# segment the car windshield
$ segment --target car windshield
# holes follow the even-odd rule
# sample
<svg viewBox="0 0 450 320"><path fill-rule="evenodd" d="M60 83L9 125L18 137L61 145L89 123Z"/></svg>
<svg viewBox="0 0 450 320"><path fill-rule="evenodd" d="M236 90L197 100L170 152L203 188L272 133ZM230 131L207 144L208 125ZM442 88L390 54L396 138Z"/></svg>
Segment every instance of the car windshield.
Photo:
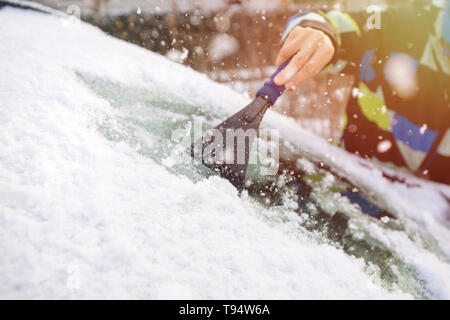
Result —
<svg viewBox="0 0 450 320"><path fill-rule="evenodd" d="M261 175L261 167L271 162L270 154L261 155L259 163L250 165L246 187L242 192L195 161L181 161L188 145L179 142L193 133L193 126L212 128L250 102L250 99L192 70L153 53L116 39L85 23L71 29L64 26L64 18L16 8L2 8L0 12L0 67L2 71L0 78L0 186L1 221L0 244L5 258L0 260L0 270L9 270L10 277L3 280L1 293L5 297L48 297L38 289L44 287L60 296L83 297L124 297L130 284L140 284L134 298L266 298L275 296L281 298L323 297L340 298L450 298L450 253L448 223L449 188L406 175L395 175L373 163L350 155L298 127L293 121L270 110L262 124L262 129L280 128L275 147L280 155L276 174ZM80 289L68 293L62 280L47 280L71 267L82 269L85 279ZM32 264L36 281L25 280L20 271ZM115 291L105 284L115 278ZM131 270L130 261L140 266ZM25 225L28 232L18 232ZM25 18L29 23L16 23Z"/></svg>

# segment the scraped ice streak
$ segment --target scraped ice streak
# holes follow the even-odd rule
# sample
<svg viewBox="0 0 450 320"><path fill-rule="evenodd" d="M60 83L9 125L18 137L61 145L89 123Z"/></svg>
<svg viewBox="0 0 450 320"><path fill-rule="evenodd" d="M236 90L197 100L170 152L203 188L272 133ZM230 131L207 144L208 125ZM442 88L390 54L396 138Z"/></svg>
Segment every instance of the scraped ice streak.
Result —
<svg viewBox="0 0 450 320"><path fill-rule="evenodd" d="M0 249L0 298L413 298L408 293L383 288L377 277L369 275L364 261L349 256L299 227L300 218L292 209L295 205L288 202L282 207L266 208L244 195L239 197L236 190L226 181L217 177L196 181L194 168L184 170L185 176L164 163L170 162L164 150L171 130L193 118L199 118L214 124L247 103L246 99L192 71L145 50L110 37L93 27L84 24L77 30L62 28L59 18L7 8L0 11ZM432 297L450 298L448 251L446 257L439 257L417 245L402 231L394 232L378 228L373 224L372 231L416 267ZM320 153L335 152L344 169L349 158L289 125L287 120L270 113L268 121L281 122L311 149L315 141ZM398 192L389 185L381 183L373 187L388 190L387 200L406 217L413 209L400 186ZM431 186L422 198L424 213L443 210ZM448 230L430 215L421 217L423 225L438 232L437 236L448 238ZM116 99L106 99L113 89ZM374 179L382 181L375 172Z"/></svg>

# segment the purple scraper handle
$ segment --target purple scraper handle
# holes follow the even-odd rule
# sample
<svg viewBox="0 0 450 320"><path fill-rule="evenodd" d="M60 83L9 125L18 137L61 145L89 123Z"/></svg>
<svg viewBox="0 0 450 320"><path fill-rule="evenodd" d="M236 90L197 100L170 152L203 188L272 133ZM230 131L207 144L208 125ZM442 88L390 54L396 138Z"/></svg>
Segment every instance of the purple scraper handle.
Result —
<svg viewBox="0 0 450 320"><path fill-rule="evenodd" d="M273 73L269 80L265 82L264 86L257 92L256 96L266 96L269 100L271 105L274 105L277 99L281 96L285 89L285 87L283 86L279 86L274 83L274 78L288 65L292 58L290 59L289 59L279 66L277 70Z"/></svg>

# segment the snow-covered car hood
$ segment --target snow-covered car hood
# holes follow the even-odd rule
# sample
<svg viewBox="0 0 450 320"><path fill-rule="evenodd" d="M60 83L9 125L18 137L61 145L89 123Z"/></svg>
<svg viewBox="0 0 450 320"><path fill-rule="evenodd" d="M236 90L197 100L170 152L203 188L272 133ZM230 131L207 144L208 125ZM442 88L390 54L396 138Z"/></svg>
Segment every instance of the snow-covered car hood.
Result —
<svg viewBox="0 0 450 320"><path fill-rule="evenodd" d="M317 200L329 209L355 212L354 232L368 234L390 250L406 269L398 271L400 283L387 284L382 278L382 270L363 258L352 256L317 232L304 227L304 220L295 202L287 199L278 205L265 205L244 192L241 196L230 183L216 176L206 178L193 166L178 168L170 162L170 133L190 120L199 119L212 126L248 103L248 99L194 71L148 51L109 36L92 26L71 21L65 17L6 7L0 10L0 222L0 297L5 298L271 298L450 298L450 236L448 221L448 187L407 177L415 186L388 181L377 167L332 146L299 128L293 121L273 112L267 114L263 126L279 128L286 150L304 157L299 161L308 167L315 161L326 163L332 170L361 188L365 188L400 218L400 228L386 228L382 222L360 215L357 207L332 194Z"/></svg>

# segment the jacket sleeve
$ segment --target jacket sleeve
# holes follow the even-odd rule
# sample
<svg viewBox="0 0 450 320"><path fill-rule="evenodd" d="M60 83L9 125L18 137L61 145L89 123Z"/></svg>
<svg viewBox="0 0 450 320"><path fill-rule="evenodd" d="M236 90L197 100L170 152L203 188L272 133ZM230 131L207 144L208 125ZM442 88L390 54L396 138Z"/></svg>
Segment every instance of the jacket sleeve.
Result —
<svg viewBox="0 0 450 320"><path fill-rule="evenodd" d="M282 39L284 41L292 30L297 26L314 28L322 31L329 36L335 48L335 54L327 69L339 62L345 62L345 73L359 73L359 65L373 56L374 51L382 60L393 51L407 53L416 60L433 60L430 54L427 56L426 46L430 36L434 34L444 43L444 47L439 54L449 56L450 44L450 7L448 3L443 12L443 19L438 19L443 8L419 3L408 3L406 4L369 6L350 14L336 10L330 10L325 13L319 10L305 10L295 15L288 20ZM430 62L430 68L435 70L434 63Z"/></svg>

